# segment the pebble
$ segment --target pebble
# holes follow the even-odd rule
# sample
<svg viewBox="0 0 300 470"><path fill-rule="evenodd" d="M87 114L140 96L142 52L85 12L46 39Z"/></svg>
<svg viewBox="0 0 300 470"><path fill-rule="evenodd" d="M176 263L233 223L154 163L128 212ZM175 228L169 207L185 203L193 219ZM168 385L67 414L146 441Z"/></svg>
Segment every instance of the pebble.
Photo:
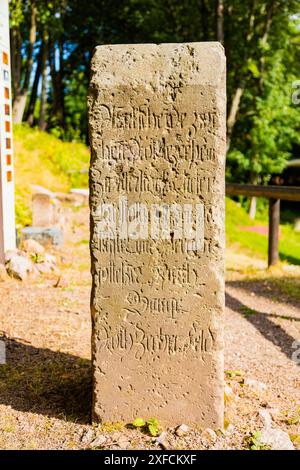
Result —
<svg viewBox="0 0 300 470"><path fill-rule="evenodd" d="M230 434L235 430L235 426L233 424L229 424L226 429L226 434Z"/></svg>
<svg viewBox="0 0 300 470"><path fill-rule="evenodd" d="M175 434L179 437L181 437L189 432L189 427L187 425L183 424L182 424L176 428Z"/></svg>
<svg viewBox="0 0 300 470"><path fill-rule="evenodd" d="M7 264L11 259L17 255L20 255L25 254L21 252L23 251L16 249L18 250L9 250L5 252L5 264Z"/></svg>
<svg viewBox="0 0 300 470"><path fill-rule="evenodd" d="M253 389L254 390L259 391L263 391L267 390L267 385L254 379L249 378L245 378L244 381L244 385L246 385Z"/></svg>
<svg viewBox="0 0 300 470"><path fill-rule="evenodd" d="M207 428L202 432L201 437L202 438L206 440L206 441L213 442L217 439L217 435L214 430L210 429L212 428Z"/></svg>
<svg viewBox="0 0 300 470"><path fill-rule="evenodd" d="M266 410L260 410L259 414L264 424L259 440L262 444L268 446L273 450L294 450L294 446L287 433L276 427L269 412Z"/></svg>
<svg viewBox="0 0 300 470"><path fill-rule="evenodd" d="M6 268L9 275L20 280L26 280L29 276L35 272L34 266L32 262L25 256L20 255L16 253L14 256L12 256L6 265Z"/></svg>
<svg viewBox="0 0 300 470"><path fill-rule="evenodd" d="M289 437L287 433L278 428L267 427L262 430L260 438L261 443L265 445L270 446L272 450L295 450L294 446Z"/></svg>
<svg viewBox="0 0 300 470"><path fill-rule="evenodd" d="M130 446L130 442L129 439L125 436L121 436L121 437L117 439L116 444L122 449L126 449Z"/></svg>
<svg viewBox="0 0 300 470"><path fill-rule="evenodd" d="M94 438L94 434L95 436L94 430L90 429L88 429L87 432L84 433L81 439L81 442L84 444L89 444Z"/></svg>
<svg viewBox="0 0 300 470"><path fill-rule="evenodd" d="M37 263L36 266L38 270L41 274L49 274L51 273L53 269L52 264L46 261L44 261Z"/></svg>
<svg viewBox="0 0 300 470"><path fill-rule="evenodd" d="M32 239L28 239L23 241L23 250L28 253L33 253L39 255L43 254L45 253L45 249L41 244L36 241Z"/></svg>
<svg viewBox="0 0 300 470"><path fill-rule="evenodd" d="M107 439L104 435L99 435L91 442L90 443L90 447L100 447L104 445L106 443Z"/></svg>
<svg viewBox="0 0 300 470"><path fill-rule="evenodd" d="M164 450L168 450L170 447L169 448L169 443L167 439L167 434L166 432L162 432L156 439L156 441Z"/></svg>

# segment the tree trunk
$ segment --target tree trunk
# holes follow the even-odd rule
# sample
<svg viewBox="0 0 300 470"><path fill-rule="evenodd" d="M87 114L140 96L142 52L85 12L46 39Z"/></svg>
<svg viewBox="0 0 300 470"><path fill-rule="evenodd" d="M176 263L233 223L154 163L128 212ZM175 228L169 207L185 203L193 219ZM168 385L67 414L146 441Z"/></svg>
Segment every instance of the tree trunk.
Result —
<svg viewBox="0 0 300 470"><path fill-rule="evenodd" d="M208 16L208 10L206 2L206 0L201 0L201 15L202 33L202 40L204 41L208 41L208 20L207 22Z"/></svg>
<svg viewBox="0 0 300 470"><path fill-rule="evenodd" d="M43 57L45 46L44 41L42 41L40 48L36 70L34 79L31 91L30 99L28 107L26 114L25 119L31 127L34 123L34 113L37 97L38 91L38 87L40 80L41 75L42 73Z"/></svg>
<svg viewBox="0 0 300 470"><path fill-rule="evenodd" d="M257 203L257 198L253 196L250 199L249 216L251 220L254 220L256 215Z"/></svg>
<svg viewBox="0 0 300 470"><path fill-rule="evenodd" d="M236 90L233 97L227 121L227 153L230 147L231 141L231 140L233 129L237 120L237 116L240 104L241 99L244 92L245 87L245 83L243 79L236 89Z"/></svg>
<svg viewBox="0 0 300 470"><path fill-rule="evenodd" d="M216 14L216 40L224 44L224 4L223 0L216 0L215 6Z"/></svg>
<svg viewBox="0 0 300 470"><path fill-rule="evenodd" d="M20 31L19 27L15 26L11 29L10 35L11 41L11 62L12 78L13 98L20 92L21 88L21 64L22 60L21 55L21 38Z"/></svg>
<svg viewBox="0 0 300 470"><path fill-rule="evenodd" d="M55 66L54 47L53 41L49 46L49 60L51 76L51 81L53 98L52 115L53 119L54 117L55 124L65 129L65 122L64 99L64 94L63 71L63 47L61 43L59 45L60 58L59 65L59 70L57 71Z"/></svg>
<svg viewBox="0 0 300 470"><path fill-rule="evenodd" d="M43 47L42 62L42 85L40 101L40 109L38 125L41 131L46 129L46 118L45 120L46 112L47 90L47 38L46 34L43 38L44 48Z"/></svg>
<svg viewBox="0 0 300 470"><path fill-rule="evenodd" d="M16 95L14 100L13 103L13 107L12 111L13 115L13 122L16 123L21 123L23 119L24 112L26 104L27 96L27 92L22 93L22 91Z"/></svg>
<svg viewBox="0 0 300 470"><path fill-rule="evenodd" d="M233 130L237 120L237 117L241 99L245 90L246 82L246 77L242 74L239 80L237 80L238 84L233 96L230 109L228 114L227 125L227 143L226 148L228 153L230 147ZM252 0L249 10L248 31L246 37L246 44L248 44L248 47L251 51L251 46L250 42L254 35L254 26L255 22L254 7L254 1ZM244 51L244 62L246 63L248 56L248 51Z"/></svg>
<svg viewBox="0 0 300 470"><path fill-rule="evenodd" d="M262 36L261 41L263 52L263 53L260 59L260 77L259 82L260 90L262 93L264 84L263 82L263 78L265 67L265 62L264 49L267 44L268 40L269 33L272 25L274 12L275 5L274 0L270 0L267 6L266 18L264 27L264 31Z"/></svg>
<svg viewBox="0 0 300 470"><path fill-rule="evenodd" d="M66 128L65 121L65 113L64 90L64 57L63 59L64 49L63 41L60 37L59 44L59 64L58 79L57 83L58 87L58 117L60 126L64 129Z"/></svg>
<svg viewBox="0 0 300 470"><path fill-rule="evenodd" d="M23 117L25 109L26 102L29 85L33 62L33 50L36 38L36 20L37 12L36 7L35 0L31 0L30 4L31 6L31 20L27 53L25 69L24 81L22 87L20 84L20 76L19 78L19 82L16 86L13 104L13 122L18 123L22 122Z"/></svg>
<svg viewBox="0 0 300 470"><path fill-rule="evenodd" d="M253 196L250 199L249 216L251 220L254 220L256 215L257 205L257 198ZM258 181L257 175L256 174L252 172L250 175L250 183L256 185Z"/></svg>

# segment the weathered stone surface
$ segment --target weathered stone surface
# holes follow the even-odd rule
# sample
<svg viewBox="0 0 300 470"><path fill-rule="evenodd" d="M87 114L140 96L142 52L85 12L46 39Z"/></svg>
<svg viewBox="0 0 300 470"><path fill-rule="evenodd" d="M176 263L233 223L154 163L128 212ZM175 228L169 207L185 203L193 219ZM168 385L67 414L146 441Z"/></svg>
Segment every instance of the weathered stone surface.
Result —
<svg viewBox="0 0 300 470"><path fill-rule="evenodd" d="M50 227L54 226L63 227L64 225L64 216L62 208L60 202L54 197L49 194L43 192L34 194L32 198L32 223L34 227Z"/></svg>
<svg viewBox="0 0 300 470"><path fill-rule="evenodd" d="M189 432L190 428L186 425L184 424L182 424L176 428L175 433L178 437L181 437Z"/></svg>
<svg viewBox="0 0 300 470"><path fill-rule="evenodd" d="M196 423L218 429L223 426L223 320L224 298L224 176L225 150L225 60L222 47L217 43L191 43L183 44L101 46L96 49L92 62L92 75L89 96L89 124L92 154L90 177L91 242L93 286L92 293L94 396L93 410L95 420L132 422L138 415L145 419L155 417L164 424ZM115 216L114 224L108 217L109 213ZM164 230L158 231L163 220L165 224ZM189 213L194 223L189 227Z"/></svg>
<svg viewBox="0 0 300 470"><path fill-rule="evenodd" d="M33 262L30 260L25 256L20 255L17 253L13 256L12 256L6 265L6 268L9 275L23 281L24 280L25 280L32 275L35 274L35 268Z"/></svg>
<svg viewBox="0 0 300 470"><path fill-rule="evenodd" d="M260 437L259 436L258 441L263 445L269 446L271 450L294 450L294 446L290 439L288 434L284 431L275 426L275 425L270 414L267 410L261 410L259 414L264 424Z"/></svg>
<svg viewBox="0 0 300 470"><path fill-rule="evenodd" d="M40 244L36 241L32 239L28 239L23 241L23 250L28 253L33 253L39 255L41 255L45 253L45 248Z"/></svg>

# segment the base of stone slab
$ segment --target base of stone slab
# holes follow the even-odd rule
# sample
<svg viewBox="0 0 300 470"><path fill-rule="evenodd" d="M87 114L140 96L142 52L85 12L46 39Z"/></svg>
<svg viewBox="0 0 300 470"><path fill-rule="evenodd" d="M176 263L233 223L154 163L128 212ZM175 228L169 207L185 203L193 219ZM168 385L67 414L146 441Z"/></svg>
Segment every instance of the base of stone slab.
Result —
<svg viewBox="0 0 300 470"><path fill-rule="evenodd" d="M92 411L91 415L92 423L96 425L103 423L123 423L130 426L137 418L141 418L146 421L154 418L164 427L176 427L184 423L190 426L196 426L202 429L211 428L215 430L224 430L224 403L221 397L215 397L214 404L205 410L201 407L191 403L185 402L184 404L175 402L170 404L164 409L159 407L146 405L130 410L124 410L126 403L121 400L117 406L110 405L107 401L103 403L99 400L94 400L92 406Z"/></svg>
<svg viewBox="0 0 300 470"><path fill-rule="evenodd" d="M21 240L32 239L36 241L45 246L50 245L62 245L64 241L64 237L63 233L61 229L57 227L35 227L29 226L21 229Z"/></svg>

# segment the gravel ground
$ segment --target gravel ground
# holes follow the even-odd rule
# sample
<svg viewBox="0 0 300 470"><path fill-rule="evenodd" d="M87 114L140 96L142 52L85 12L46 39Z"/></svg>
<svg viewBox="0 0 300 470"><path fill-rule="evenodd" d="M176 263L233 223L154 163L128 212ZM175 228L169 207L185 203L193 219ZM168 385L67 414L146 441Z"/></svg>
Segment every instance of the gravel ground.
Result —
<svg viewBox="0 0 300 470"><path fill-rule="evenodd" d="M162 447L172 449L248 449L253 435L264 426L259 412L267 410L277 427L289 434L296 448L300 448L300 367L292 359L294 340L300 340L300 302L280 290L280 282L275 285L273 281L275 274L269 279L262 260L257 261L238 253L237 249L228 250L228 279L226 291L225 361L226 405L225 425L226 431L191 428L182 436L177 436L175 429L167 429L159 441L138 429L132 429L122 423L90 425L91 378L90 369L90 339L91 329L89 313L90 284L88 238L88 212L86 207L72 212L65 246L55 253L61 261L62 277L58 288L56 276L44 276L36 280L21 282L14 280L0 282L0 336L7 344L7 365L0 365L0 449L158 449ZM291 277L300 280L300 268L293 268Z"/></svg>

